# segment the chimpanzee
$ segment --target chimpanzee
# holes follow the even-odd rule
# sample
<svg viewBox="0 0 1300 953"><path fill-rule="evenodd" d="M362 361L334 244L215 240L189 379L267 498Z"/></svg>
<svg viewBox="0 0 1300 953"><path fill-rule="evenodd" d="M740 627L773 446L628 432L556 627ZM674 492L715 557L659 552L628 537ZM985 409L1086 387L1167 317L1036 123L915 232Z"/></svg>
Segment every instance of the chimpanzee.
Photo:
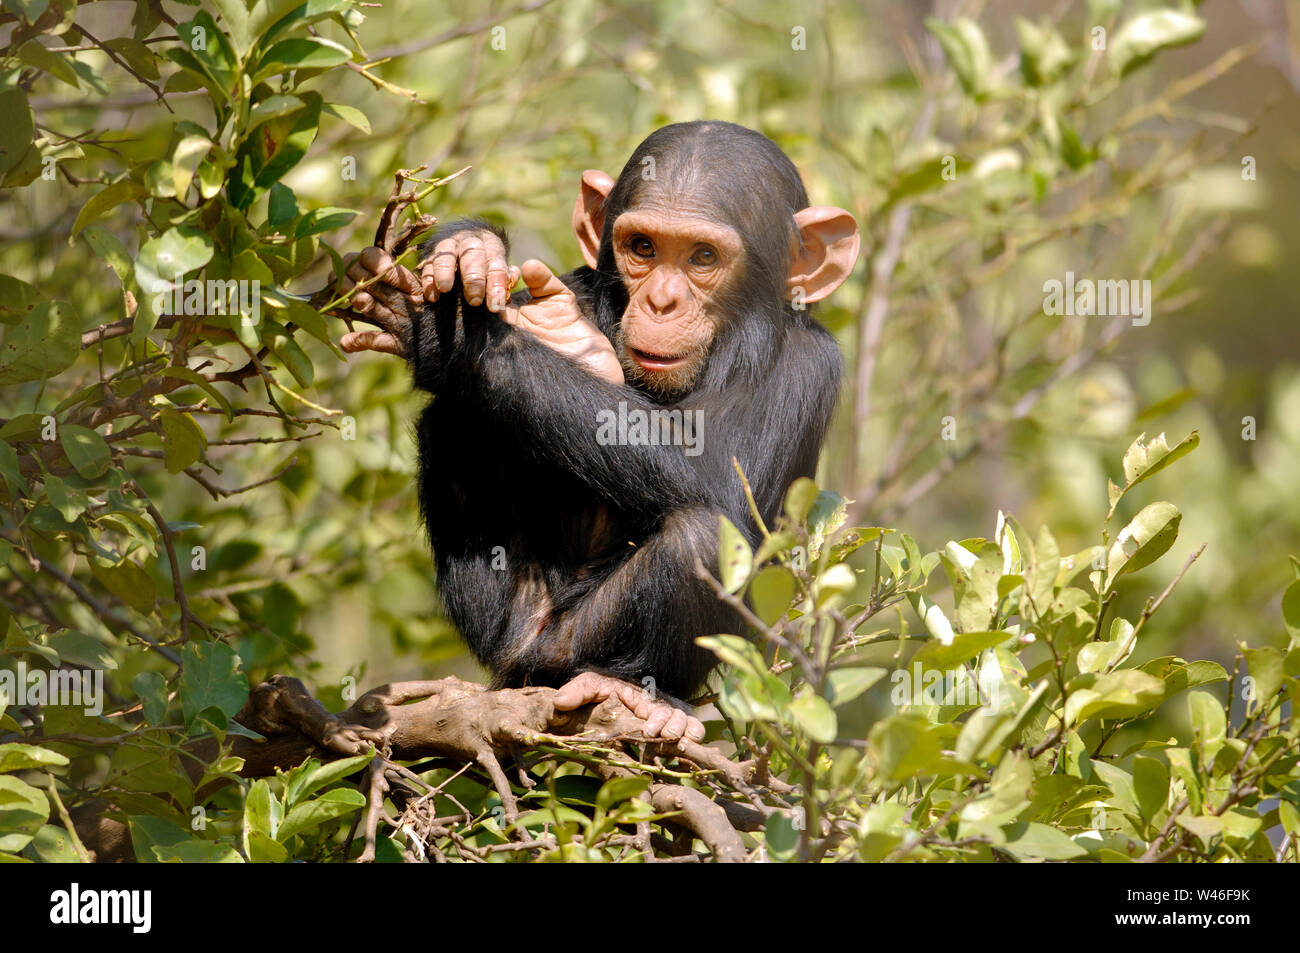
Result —
<svg viewBox="0 0 1300 953"><path fill-rule="evenodd" d="M836 343L805 306L830 294L851 273L860 240L853 216L838 207L810 206L798 172L777 145L756 131L721 121L696 121L661 127L636 148L617 181L598 171L585 171L572 222L587 265L558 278L539 260L510 267L506 234L482 221L464 221L443 228L424 246L420 278L374 247L353 261L342 288L382 274L382 280L355 294L351 306L384 330L349 332L341 342L347 351L378 350L408 357L416 386L435 395L419 422L419 496L447 611L498 686L562 685L555 707L568 710L615 694L647 722L648 735L702 737L703 727L676 707L649 699L642 684L679 697L700 687L715 661L695 638L738 629L740 622L695 573L696 558L716 571L720 513L754 539L757 535L733 462L739 460L764 520L773 520L793 479L812 475L839 389L841 359ZM528 290L506 296L521 275Z"/></svg>

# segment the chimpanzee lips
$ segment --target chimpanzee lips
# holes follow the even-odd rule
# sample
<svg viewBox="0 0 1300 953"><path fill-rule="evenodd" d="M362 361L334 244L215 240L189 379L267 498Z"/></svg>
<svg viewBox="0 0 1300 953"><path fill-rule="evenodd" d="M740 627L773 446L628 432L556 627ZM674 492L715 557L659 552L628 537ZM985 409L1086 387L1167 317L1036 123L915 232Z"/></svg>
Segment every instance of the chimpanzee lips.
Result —
<svg viewBox="0 0 1300 953"><path fill-rule="evenodd" d="M634 362L645 370L658 372L671 370L683 364L687 359L687 355L671 356L655 354L627 346L627 352Z"/></svg>

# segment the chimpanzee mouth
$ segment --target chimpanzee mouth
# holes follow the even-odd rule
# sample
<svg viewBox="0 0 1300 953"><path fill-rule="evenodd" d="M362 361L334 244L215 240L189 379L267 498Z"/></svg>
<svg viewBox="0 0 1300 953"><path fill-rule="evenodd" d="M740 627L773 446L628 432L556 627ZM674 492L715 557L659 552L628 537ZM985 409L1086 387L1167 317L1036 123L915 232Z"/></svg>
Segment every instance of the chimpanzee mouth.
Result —
<svg viewBox="0 0 1300 953"><path fill-rule="evenodd" d="M627 346L626 349L628 354L636 364L645 370L659 372L675 369L686 362L688 355L670 356L655 354Z"/></svg>

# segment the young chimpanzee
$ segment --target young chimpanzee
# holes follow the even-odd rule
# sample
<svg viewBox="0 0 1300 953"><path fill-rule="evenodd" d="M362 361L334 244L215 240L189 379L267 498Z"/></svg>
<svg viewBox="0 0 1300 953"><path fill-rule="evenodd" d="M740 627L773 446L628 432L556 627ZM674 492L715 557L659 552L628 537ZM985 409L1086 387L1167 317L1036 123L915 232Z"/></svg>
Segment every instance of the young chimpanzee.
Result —
<svg viewBox="0 0 1300 953"><path fill-rule="evenodd" d="M739 621L694 572L697 557L716 572L719 513L756 537L733 458L744 468L764 520L772 521L792 480L812 475L838 392L841 359L835 341L804 307L837 289L855 265L859 243L857 224L844 209L810 205L797 170L776 144L757 132L725 122L701 121L661 127L637 148L616 182L597 170L584 173L572 221L587 265L558 278L535 259L511 268L505 234L481 222L460 222L442 230L427 244L419 278L374 247L353 261L344 289L378 274L383 279L354 295L351 306L384 330L348 333L344 349L384 351L408 357L416 385L435 395L419 422L420 498L447 611L498 686L560 685L556 707L569 710L614 694L644 718L650 735L702 737L703 728L676 707L651 701L642 684L679 696L699 688L714 663L696 637L739 629ZM521 275L528 290L506 298Z"/></svg>

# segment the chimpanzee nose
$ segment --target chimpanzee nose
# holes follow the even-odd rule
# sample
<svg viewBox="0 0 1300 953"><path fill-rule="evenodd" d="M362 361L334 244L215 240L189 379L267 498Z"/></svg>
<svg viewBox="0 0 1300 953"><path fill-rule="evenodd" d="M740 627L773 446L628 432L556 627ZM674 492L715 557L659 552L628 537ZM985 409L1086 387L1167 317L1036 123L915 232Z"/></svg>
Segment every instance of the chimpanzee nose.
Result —
<svg viewBox="0 0 1300 953"><path fill-rule="evenodd" d="M647 301L651 318L667 319L673 316L689 292L683 277L676 273L670 273L653 279L647 291Z"/></svg>

